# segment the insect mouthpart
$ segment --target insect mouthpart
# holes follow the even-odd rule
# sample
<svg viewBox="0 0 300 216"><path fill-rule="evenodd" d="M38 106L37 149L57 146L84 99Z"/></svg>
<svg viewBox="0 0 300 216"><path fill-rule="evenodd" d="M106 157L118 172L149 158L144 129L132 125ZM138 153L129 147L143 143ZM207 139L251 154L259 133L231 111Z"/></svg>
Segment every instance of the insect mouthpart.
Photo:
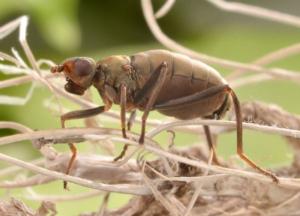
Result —
<svg viewBox="0 0 300 216"><path fill-rule="evenodd" d="M67 84L66 82L65 86L65 90L69 92L70 93L78 95L83 95L86 89L87 88L84 88L74 82L68 77L66 77Z"/></svg>

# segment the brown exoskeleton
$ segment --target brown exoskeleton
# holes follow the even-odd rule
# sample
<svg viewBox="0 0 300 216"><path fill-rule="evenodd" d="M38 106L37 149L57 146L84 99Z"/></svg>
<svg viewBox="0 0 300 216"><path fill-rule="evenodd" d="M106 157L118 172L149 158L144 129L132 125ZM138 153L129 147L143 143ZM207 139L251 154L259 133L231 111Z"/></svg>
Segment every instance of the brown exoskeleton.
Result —
<svg viewBox="0 0 300 216"><path fill-rule="evenodd" d="M139 143L144 144L146 121L150 111L155 110L168 116L172 116L179 119L190 119L198 117L210 119L221 119L232 104L235 110L237 127L237 154L252 167L264 174L271 177L275 182L278 182L278 178L271 173L259 167L245 155L243 151L242 132L242 123L240 105L237 97L234 92L216 70L209 66L201 62L180 54L164 50L151 50L129 56L119 55L107 57L97 62L89 58L83 57L76 57L67 59L63 63L52 68L51 72L64 72L67 82L65 86L65 90L73 94L82 95L89 87L94 86L98 91L104 102L104 106L85 110L80 110L67 113L61 116L62 127L65 127L65 120L89 117L106 111L111 108L112 103L121 105L121 122L123 137L127 139L126 130L126 123L125 112L130 112L134 113L136 109L143 111L141 133ZM211 138L209 127L204 124L204 130L209 147L213 152L213 161L218 164L215 148ZM68 165L66 173L68 174L76 157L76 149L74 145L70 143L69 145L73 154ZM129 130L134 115L132 115L128 123ZM122 153L117 159L121 158L124 154L124 149Z"/></svg>

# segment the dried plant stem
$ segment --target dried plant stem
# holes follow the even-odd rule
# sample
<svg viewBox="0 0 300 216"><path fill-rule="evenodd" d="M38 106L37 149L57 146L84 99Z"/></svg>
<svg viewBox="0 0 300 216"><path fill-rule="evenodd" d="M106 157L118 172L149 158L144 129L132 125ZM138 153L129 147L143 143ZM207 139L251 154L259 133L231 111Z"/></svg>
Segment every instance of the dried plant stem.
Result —
<svg viewBox="0 0 300 216"><path fill-rule="evenodd" d="M11 166L0 170L0 177L2 177L14 174L17 172L21 171L22 169L21 167L15 166ZM40 165L45 162L44 158L41 158L28 162L35 165Z"/></svg>
<svg viewBox="0 0 300 216"><path fill-rule="evenodd" d="M254 61L252 64L259 65L266 65L276 61L278 61L291 56L294 55L298 54L300 51L300 44L298 43L296 44L294 44L288 47L285 47L281 49L277 50L267 54L260 58ZM231 80L235 79L247 71L243 70L234 70L227 78L227 80L231 81ZM268 75L266 74L262 74L261 77L266 76L264 77L268 77ZM270 76L269 79L271 78Z"/></svg>
<svg viewBox="0 0 300 216"><path fill-rule="evenodd" d="M27 191L30 194L26 195L26 199L38 201L43 201L60 202L71 201L80 200L96 196L103 194L103 192L96 190L92 190L87 192L74 195L44 195L38 194L31 189L28 188Z"/></svg>
<svg viewBox="0 0 300 216"><path fill-rule="evenodd" d="M48 176L35 175L33 176L25 178L27 179L21 180L12 181L7 181L0 183L0 188L7 189L21 188L30 187L38 185L46 184L56 179ZM23 167L19 166L20 167L23 169ZM30 171L32 171L31 169Z"/></svg>
<svg viewBox="0 0 300 216"><path fill-rule="evenodd" d="M235 128L236 124L235 122L223 120L212 120L194 119L196 120L176 121L169 123L163 124L149 132L148 131L147 137L152 137L160 133L161 131L169 129L174 127L186 125L195 125L199 124L204 125L221 126L225 126L227 128ZM276 126L268 126L250 123L243 123L243 128L259 131L267 133L275 134L297 138L300 138L300 131L291 129L275 127Z"/></svg>
<svg viewBox="0 0 300 216"><path fill-rule="evenodd" d="M20 132L30 132L34 131L32 129L25 126L21 124L15 122L5 121L0 121L0 129L12 129L16 130Z"/></svg>
<svg viewBox="0 0 300 216"><path fill-rule="evenodd" d="M164 196L162 194L152 183L150 179L144 174L144 166L143 166L143 171L142 169L143 177L145 183L150 189L152 193L156 200L157 199L171 214L172 215L177 216L181 215L179 209L176 208L176 206L172 205L172 203Z"/></svg>
<svg viewBox="0 0 300 216"><path fill-rule="evenodd" d="M205 62L209 64L217 64L226 68L235 69L246 70L259 73L265 73L282 79L286 79L291 81L300 82L300 76L295 71L291 71L283 69L275 68L277 69L267 69L260 66L231 61L210 56L196 52L185 47L179 44L164 34L160 28L157 22L153 13L153 9L152 7L151 0L141 0L144 16L151 31L158 41L168 48L175 51L185 54L193 58L198 59Z"/></svg>
<svg viewBox="0 0 300 216"><path fill-rule="evenodd" d="M76 177L63 174L59 172L49 170L32 164L6 155L1 153L0 154L0 160L12 164L16 165L40 174L52 177L52 178L64 180L70 182L89 188L103 191L107 191L137 195L149 195L150 193L149 189L144 186L123 184L119 184L112 185L100 183L98 183L88 180L81 178Z"/></svg>
<svg viewBox="0 0 300 216"><path fill-rule="evenodd" d="M5 60L16 65L18 67L22 66L21 65L18 60L18 59L15 58L5 53L1 52L0 53L0 58L2 58L2 60Z"/></svg>
<svg viewBox="0 0 300 216"><path fill-rule="evenodd" d="M18 85L32 81L32 77L30 75L27 75L19 77L6 80L0 81L0 88L5 88L13 86L18 86Z"/></svg>
<svg viewBox="0 0 300 216"><path fill-rule="evenodd" d="M241 14L248 15L259 18L266 19L271 21L285 24L297 27L299 28L300 26L300 19L299 17L268 9L256 6L248 5L243 3L235 2L228 2L224 0L206 0L209 2L222 10L228 11Z"/></svg>
<svg viewBox="0 0 300 216"><path fill-rule="evenodd" d="M245 77L237 78L236 78L229 82L231 87L234 89L238 89L237 88L252 84L257 84L261 82L268 81L274 79L274 78L266 74L256 74L254 75Z"/></svg>
<svg viewBox="0 0 300 216"><path fill-rule="evenodd" d="M159 19L163 17L170 11L174 4L175 4L176 0L166 0L163 6L156 12L155 17L157 19Z"/></svg>
<svg viewBox="0 0 300 216"><path fill-rule="evenodd" d="M67 129L59 129L40 131L31 132L23 134L18 134L4 137L0 138L0 145L4 145L25 140L43 139L43 143L46 139L48 142L55 138L57 143L57 141L60 142L71 139L82 141L84 136L89 134L102 135L107 138L110 135L120 135L121 133L118 129L98 128L69 128ZM160 126L147 133L147 137L151 138L158 134L162 131L175 127L186 125L205 125L220 126L224 126L228 128L235 128L236 124L234 121L218 120L214 120L194 119L196 120L176 121L172 122L160 125ZM296 138L300 138L300 131L286 128L281 128L272 126L268 126L250 123L243 123L244 128L263 132ZM140 135L130 132L129 131L129 136L137 139ZM152 143L154 142L148 139L148 142Z"/></svg>
<svg viewBox="0 0 300 216"><path fill-rule="evenodd" d="M110 134L109 139L119 141L123 141L124 143L139 145L136 141L120 138L114 139L114 135L115 136L121 137L121 131L117 131L105 129L99 129L85 128L83 129L63 129L48 131L40 131L24 134L13 135L8 138L5 137L0 139L0 144L4 142L8 143L30 139L41 139L48 140L55 143L64 142L68 143L71 139L73 143L79 140L82 141L84 135L96 133L97 135L102 130L102 134ZM145 149L157 155L165 157L176 161L203 169L207 169L207 164L194 160L189 159L181 156L170 153L156 147L156 143L148 139L147 139L145 143ZM230 169L211 165L210 169L214 172L242 176L262 182L271 182L272 180L260 174L239 170ZM300 180L294 179L283 178L279 178L280 182L280 186L290 188L300 188ZM87 185L87 187L93 188L90 182L81 182L77 179L73 179L69 176L59 173L55 172L55 174L49 176L80 184L81 185ZM18 163L13 163L16 161L10 161L5 157L8 157L4 155L3 160L12 163L16 165L22 166L22 161L18 160ZM47 175L47 174L44 168L42 171L34 169L37 166L31 165L35 167L32 169L32 171ZM300 132L296 131L297 136L299 136ZM100 189L100 186L98 187L94 189ZM209 125L206 122L205 125ZM106 187L103 187L105 191ZM28 167L29 169L33 167Z"/></svg>
<svg viewBox="0 0 300 216"><path fill-rule="evenodd" d="M194 192L190 201L185 211L185 212L184 216L189 216L201 192L203 192L203 183L201 182L195 182L195 192ZM207 176L209 173L210 167L212 163L213 156L213 152L211 149L210 152L208 163L208 166L204 173L204 176Z"/></svg>
<svg viewBox="0 0 300 216"><path fill-rule="evenodd" d="M44 200L56 202L78 200L99 195L102 191L106 191L105 202L99 211L90 215L112 216L125 215L187 215L219 215L285 215L287 211L291 214L299 213L297 204L300 200L299 192L300 188L300 180L293 177L299 175L299 159L292 166L275 171L279 176L282 171L287 177L279 177L279 184L272 183L271 179L259 173L237 168L216 166L211 164L212 156L200 148L190 147L184 150L172 148L164 149L153 139L160 133L169 129L200 134L203 125L212 125L212 134L217 134L227 132L236 128L236 122L232 121L195 119L187 121L165 121L149 120L147 126L154 126L146 135L145 144L141 145L137 142L139 134L131 132L126 133L130 139L123 139L121 130L106 128L97 128L98 123L89 121L86 128L75 128L35 131L23 125L13 122L0 122L0 128L10 128L22 133L0 138L0 145L6 145L17 142L26 141L32 141L35 148L39 149L44 158L28 162L0 153L0 161L6 162L14 166L0 170L0 176L12 175L24 168L35 174L22 180L17 179L0 183L0 187L8 189L24 187L30 187L59 179L77 184L94 190L82 194L60 196L56 195L42 195L35 193L31 188L27 189L28 199L37 200ZM143 12L147 23L151 31L158 41L168 48L211 64L216 64L235 70L230 79L231 86L236 87L271 79L284 79L299 83L300 77L299 72L278 68L266 68L261 66L300 53L300 43L270 53L249 64L222 59L195 52L179 44L165 35L156 20L166 15L171 9L176 0L166 0L162 7L154 14L151 0L141 0ZM29 100L37 82L45 86L57 96L62 97L84 108L88 108L98 106L88 97L82 98L67 93L63 90L62 85L49 71L40 69L43 64L48 67L54 65L53 61L45 59L36 60L26 39L28 16L23 16L0 27L0 39L4 38L15 30L19 28L19 40L30 64L28 66L16 50L12 49L12 55L0 52L0 60L5 60L0 66L0 71L9 75L22 75L16 78L0 81L0 89L15 86L26 83L31 83L31 87L24 98L0 95L0 103L15 105L25 104ZM76 143L89 140L101 144L118 145L129 144L134 148L131 154L122 161L113 164L113 157L78 154L70 175L61 174L66 170L66 165L70 157L69 154L62 154L53 149L53 144ZM300 134L297 117L286 113L276 114L273 108L273 114L277 115L265 123L271 126L248 123L243 123L243 127L253 130L285 136L294 145L295 159L299 153L299 144ZM295 16L254 6L221 0L206 0L210 3L222 9L290 25L300 27L300 19ZM115 192L136 195L127 205L115 211L110 211L106 206L110 192ZM16 212L29 212L25 205L15 201L7 204L0 201L0 214L4 208L15 208L22 205ZM144 157L139 157L139 162L130 159L137 151L145 151L154 155L158 159L143 161ZM102 114L109 117L110 122L119 122L119 113L112 111ZM61 113L63 109L50 101L46 105L52 110ZM49 210L56 213L53 203L48 208L45 202L38 211ZM258 73L251 76L239 78L246 71ZM260 117L257 113L258 109L254 109L255 117ZM170 144L174 143L174 131ZM284 118L277 119L278 115ZM40 167L42 163L46 168ZM142 123L138 118L137 123Z"/></svg>

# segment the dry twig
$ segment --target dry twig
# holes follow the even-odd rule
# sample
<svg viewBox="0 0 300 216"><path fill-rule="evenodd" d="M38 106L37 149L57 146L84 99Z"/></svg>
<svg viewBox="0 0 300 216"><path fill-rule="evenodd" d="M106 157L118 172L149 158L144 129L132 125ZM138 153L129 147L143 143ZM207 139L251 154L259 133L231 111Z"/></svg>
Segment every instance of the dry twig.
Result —
<svg viewBox="0 0 300 216"><path fill-rule="evenodd" d="M0 153L0 160L11 165L0 171L0 177L15 176L24 169L28 170L32 175L23 179L1 182L0 187L8 189L34 186L59 179L97 190L72 196L42 195L37 193L31 188L27 189L26 198L34 200L45 201L36 212L27 207L21 202L14 199L0 202L0 215L13 214L38 215L56 214L55 205L51 202L70 201L99 195L101 191L113 192L137 195L121 208L114 211L107 210L105 203L98 212L84 215L110 216L125 215L199 215L199 211L204 215L270 215L299 214L298 205L300 201L300 180L294 177L299 176L300 154L299 148L300 128L299 118L276 107L259 103L243 104L243 112L245 121L250 115L255 123L244 123L243 128L285 136L294 145L295 161L291 167L277 167L275 171L280 177L280 185L273 184L270 179L258 173L229 165L225 168L209 164L211 157L204 148L192 146L185 149L177 149L173 146L174 136L171 141L173 148L163 149L152 138L168 129L198 134L203 125L211 125L213 134L225 133L235 128L235 122L196 119L187 121L167 121L150 120L148 124L153 127L147 134L144 147L133 150L133 154L140 150L153 154L156 159L144 161L141 170L138 162L129 158L117 164L112 162L113 157L79 154L70 176L63 174L69 155L58 153L51 147L56 144L87 141L112 144L126 143L136 149L139 145L136 141L138 134L128 132L129 140L122 139L120 130L99 127L97 120L86 124L93 127L34 131L26 126L13 122L0 122L0 128L9 128L21 133L0 138L0 146L22 141L31 141L44 157L41 159L28 162ZM41 69L42 64L48 67L54 64L51 60L44 59L36 60L26 39L27 17L23 16L5 25L0 28L0 40L18 28L20 29L19 40L30 64L20 56L16 50L12 50L12 55L0 52L0 71L8 75L21 75L0 82L0 89L31 82L31 87L24 98L0 95L0 104L23 105L29 101L38 83L52 91L58 99L63 98L85 108L97 106L88 98L82 98L69 94L62 90L62 83L45 69ZM155 15L150 0L141 0L143 12L150 29L159 42L170 49L183 53L211 64L216 64L235 70L231 78L231 84L236 87L263 80L274 78L300 82L299 73L285 69L262 67L265 65L298 53L300 49L298 44L273 52L249 64L222 59L195 52L175 42L163 33L156 20L169 12L176 0L167 0ZM300 22L298 17L262 8L220 0L207 0L224 10L245 14L298 27ZM104 114L110 122L119 121L119 114L112 111ZM47 101L47 107L57 113L67 109ZM246 71L260 73L244 78L238 78ZM140 119L135 122L141 124Z"/></svg>

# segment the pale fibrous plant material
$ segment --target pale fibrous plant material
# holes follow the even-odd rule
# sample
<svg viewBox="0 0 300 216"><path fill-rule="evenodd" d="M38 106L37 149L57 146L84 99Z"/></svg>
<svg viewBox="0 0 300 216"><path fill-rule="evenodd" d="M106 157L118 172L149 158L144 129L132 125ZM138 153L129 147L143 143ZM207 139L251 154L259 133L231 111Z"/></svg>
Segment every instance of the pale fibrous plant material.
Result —
<svg viewBox="0 0 300 216"><path fill-rule="evenodd" d="M242 104L243 128L283 136L293 146L294 160L291 165L283 167L274 167L273 172L279 177L279 184L273 183L271 179L246 167L224 161L224 167L211 164L212 155L205 146L199 144L179 149L173 139L178 131L189 134L203 133L201 125L210 125L215 138L220 134L235 130L235 115L229 115L229 120L210 120L198 119L181 121L170 118L164 121L153 119L148 121L149 128L146 134L145 145L141 147L137 141L140 134L128 132L129 140L122 138L122 130L112 129L99 124L98 118L119 123L120 115L112 110L86 122L86 127L58 129L34 130L17 122L0 121L0 128L13 129L17 134L0 137L0 145L11 145L17 142L31 141L33 149L40 151L42 157L31 161L24 161L0 152L0 161L6 163L6 167L0 170L1 178L10 177L14 180L0 182L0 188L8 190L24 188L23 196L7 199L0 202L0 215L57 215L55 204L59 202L81 200L96 196L103 196L104 201L99 207L99 212L84 213L80 215L99 215L103 216L136 215L219 215L299 215L300 189L300 179L298 179L300 171L300 118L275 105L255 101ZM44 105L58 116L69 110L59 102L62 98L83 108L89 108L98 106L88 97L78 97L64 91L61 76L50 73L50 67L55 65L50 59L37 59L31 49L26 37L29 20L27 16L22 16L0 27L0 39L7 37L14 31L19 31L19 40L23 51L12 49L11 54L0 52L0 72L6 74L8 79L0 81L0 89L31 83L24 97L19 97L0 94L0 104L19 106L29 103L33 92L38 88L48 88L52 93L54 99L45 98ZM168 0L155 14L151 0L141 0L142 11L150 30L158 41L167 48L207 63L221 66L233 70L227 79L234 89L253 83L274 79L284 79L298 84L300 80L299 72L281 68L264 67L274 62L300 53L300 45L296 44L267 54L248 64L219 58L194 51L179 44L162 32L157 20L170 12L176 0ZM207 0L207 2L223 10L264 19L270 22L300 27L300 18L281 12L249 5L218 0ZM100 146L108 155L79 153L69 176L64 173L70 157L69 153L56 152L54 146L71 142L78 143L84 141ZM88 191L77 194L53 195L38 194L34 187L58 180L63 180L85 187ZM135 195L127 204L116 210L107 209L111 192ZM115 145L126 144L130 145L130 151L120 162L113 162ZM161 147L153 138L165 131L169 131L170 139L166 148ZM39 209L31 209L24 204L24 200L33 200L41 203ZM149 153L156 158L147 161L143 155ZM134 124L140 124L141 120L137 119ZM23 172L22 178L16 178ZM249 76L242 76L246 71ZM20 55L24 51L25 55Z"/></svg>

